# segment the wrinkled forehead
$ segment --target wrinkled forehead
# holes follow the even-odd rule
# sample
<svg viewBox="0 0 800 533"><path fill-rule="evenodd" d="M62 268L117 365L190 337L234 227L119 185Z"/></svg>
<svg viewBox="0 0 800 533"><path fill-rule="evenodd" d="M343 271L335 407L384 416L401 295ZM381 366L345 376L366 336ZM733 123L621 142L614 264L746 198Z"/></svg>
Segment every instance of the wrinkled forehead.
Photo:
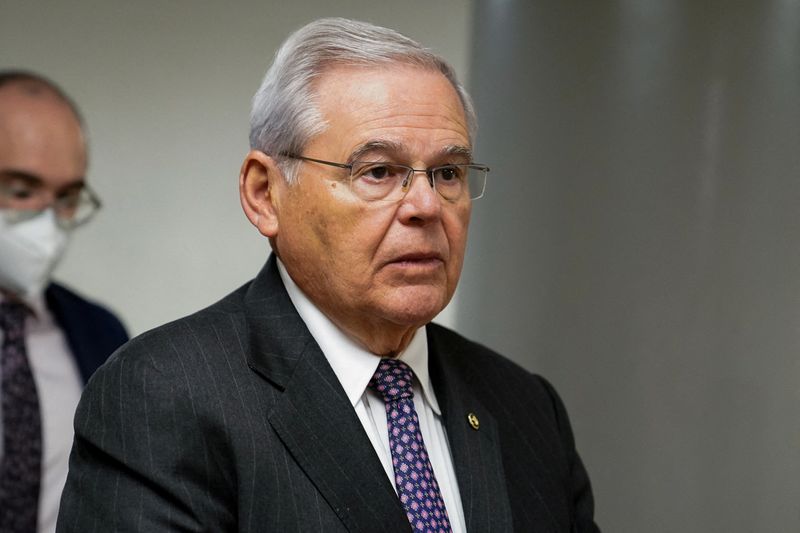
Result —
<svg viewBox="0 0 800 533"><path fill-rule="evenodd" d="M420 87L416 80L436 78L446 83L450 88L459 108L466 115L466 111L462 102L457 88L447 76L435 67L397 59L399 60L388 60L370 63L360 63L333 61L327 63L319 69L311 84L313 96L317 96L322 87L326 85L331 79L341 79L345 83L353 83L353 89L357 90L360 83L371 77L381 78L391 75L407 88L407 92L412 93Z"/></svg>
<svg viewBox="0 0 800 533"><path fill-rule="evenodd" d="M388 65L384 66L340 66L330 69L316 81L315 103L326 129L321 135L329 142L342 142L346 144L359 144L374 141L382 141L396 146L412 142L424 145L459 146L468 148L470 144L469 128L465 112L456 89L444 75L436 70L407 65Z"/></svg>

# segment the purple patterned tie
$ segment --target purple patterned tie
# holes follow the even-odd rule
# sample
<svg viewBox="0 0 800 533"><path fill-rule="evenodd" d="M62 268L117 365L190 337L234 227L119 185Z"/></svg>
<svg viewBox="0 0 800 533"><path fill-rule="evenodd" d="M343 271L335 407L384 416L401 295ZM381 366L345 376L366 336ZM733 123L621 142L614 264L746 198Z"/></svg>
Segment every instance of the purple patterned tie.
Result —
<svg viewBox="0 0 800 533"><path fill-rule="evenodd" d="M382 359L368 386L384 398L386 408L388 433L397 490L401 502L414 531L425 532L450 532L451 529L445 505L428 456L420 429L418 416L414 406L412 385L413 373L405 363L394 359Z"/></svg>
<svg viewBox="0 0 800 533"><path fill-rule="evenodd" d="M2 352L0 352L0 362L2 378L2 394L3 456L0 465L0 531L4 533L35 533L37 520L42 446L40 412L37 392L25 348L24 325L27 310L22 304L10 302L0 302L0 327L3 332Z"/></svg>

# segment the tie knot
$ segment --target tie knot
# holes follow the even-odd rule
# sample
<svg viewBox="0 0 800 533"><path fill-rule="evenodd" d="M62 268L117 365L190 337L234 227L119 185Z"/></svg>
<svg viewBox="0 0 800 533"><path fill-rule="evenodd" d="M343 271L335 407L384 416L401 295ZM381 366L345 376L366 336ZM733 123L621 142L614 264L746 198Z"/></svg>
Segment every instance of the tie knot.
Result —
<svg viewBox="0 0 800 533"><path fill-rule="evenodd" d="M27 309L23 304L16 302L4 301L0 303L0 328L5 335L12 336L23 333L24 328L25 318L27 313Z"/></svg>
<svg viewBox="0 0 800 533"><path fill-rule="evenodd" d="M383 397L384 402L388 402L413 398L413 373L409 366L403 362L395 359L382 359L368 386L374 390Z"/></svg>

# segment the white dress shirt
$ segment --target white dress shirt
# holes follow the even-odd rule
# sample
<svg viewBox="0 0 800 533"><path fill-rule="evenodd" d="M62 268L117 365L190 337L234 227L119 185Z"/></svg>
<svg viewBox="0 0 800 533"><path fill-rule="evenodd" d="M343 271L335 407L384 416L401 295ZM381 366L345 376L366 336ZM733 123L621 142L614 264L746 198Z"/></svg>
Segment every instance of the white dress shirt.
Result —
<svg viewBox="0 0 800 533"><path fill-rule="evenodd" d="M45 304L44 295L40 296L26 303L33 312L26 318L25 331L26 349L37 390L41 414L43 447L41 488L39 500L38 533L54 533L61 495L66 480L68 469L68 460L73 438L72 422L83 386L82 378L63 332L58 326ZM2 414L0 411L0 459L3 454L3 433ZM0 330L0 347L3 340L3 334ZM4 299L0 294L0 302Z"/></svg>
<svg viewBox="0 0 800 533"><path fill-rule="evenodd" d="M291 300L301 317L324 354L341 384L385 470L386 474L396 491L395 480L388 437L386 412L383 399L367 386L381 360L350 338L319 310L298 287L278 259L279 272ZM443 425L441 412L429 377L427 339L424 328L419 328L408 346L398 357L414 371L414 403L419 419L421 432L447 511L453 532L460 533L466 531L462 504L446 433Z"/></svg>

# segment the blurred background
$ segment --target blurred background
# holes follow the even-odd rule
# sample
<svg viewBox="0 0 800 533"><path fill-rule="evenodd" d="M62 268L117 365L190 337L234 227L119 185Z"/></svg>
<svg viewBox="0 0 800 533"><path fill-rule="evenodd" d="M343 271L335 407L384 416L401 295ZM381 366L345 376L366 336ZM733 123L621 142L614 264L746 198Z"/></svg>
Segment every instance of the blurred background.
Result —
<svg viewBox="0 0 800 533"><path fill-rule="evenodd" d="M800 0L680 1L479 0L329 1L278 2L273 0L227 2L83 0L69 2L0 0L0 68L30 68L58 81L83 109L91 135L90 181L105 203L97 219L78 233L56 277L117 310L135 334L203 307L254 276L266 258L269 246L247 222L238 204L237 176L247 145L249 101L280 42L296 27L321 16L347 16L393 27L440 53L455 66L475 98L481 124L477 144L478 159L492 168L486 197L475 203L468 254L459 294L438 320L496 349L555 383L570 411L578 445L594 483L598 523L606 532L800 532L800 117Z"/></svg>

